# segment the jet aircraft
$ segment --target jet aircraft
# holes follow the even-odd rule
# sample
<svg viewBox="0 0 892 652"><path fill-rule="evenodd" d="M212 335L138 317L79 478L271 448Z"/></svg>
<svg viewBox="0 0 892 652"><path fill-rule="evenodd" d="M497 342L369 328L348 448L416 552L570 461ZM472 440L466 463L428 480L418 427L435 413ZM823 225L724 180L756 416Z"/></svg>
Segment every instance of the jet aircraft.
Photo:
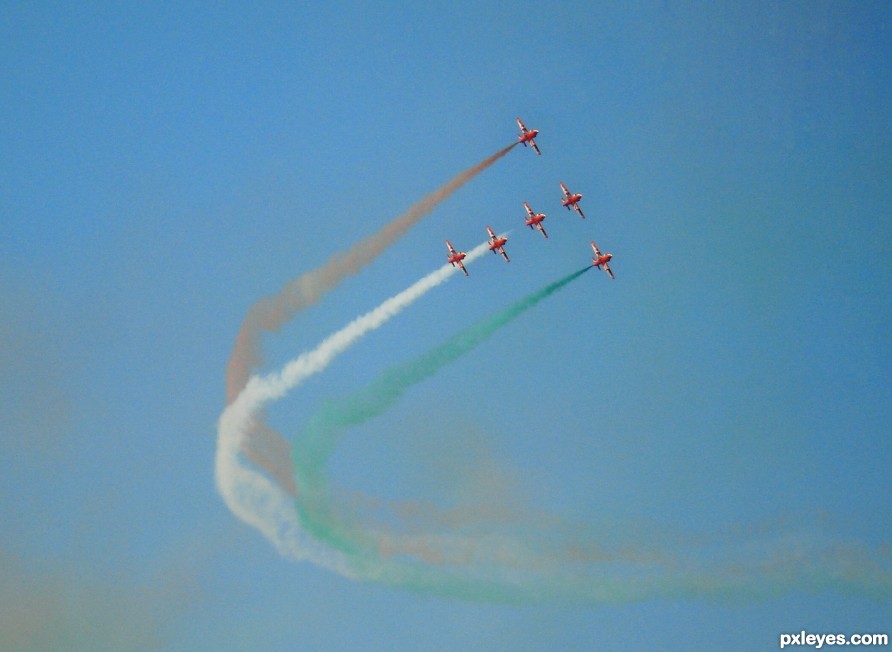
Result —
<svg viewBox="0 0 892 652"><path fill-rule="evenodd" d="M613 255L610 253L603 254L598 248L595 242L591 241L592 248L595 255L592 259L592 265L604 270L610 277L610 278L615 280L615 277L609 265L609 261L612 259Z"/></svg>
<svg viewBox="0 0 892 652"><path fill-rule="evenodd" d="M508 263L510 260L504 249L504 245L509 239L505 236L496 236L496 235L490 226L486 226L489 237L489 249L494 253L501 254Z"/></svg>
<svg viewBox="0 0 892 652"><path fill-rule="evenodd" d="M563 204L569 211L571 208L577 212L581 218L585 218L585 217L578 203L582 199L583 195L579 193L571 194L565 185L561 181L559 184L563 193L562 206Z"/></svg>
<svg viewBox="0 0 892 652"><path fill-rule="evenodd" d="M446 244L449 252L447 256L447 261L454 267L457 265L463 272L468 277L468 272L462 261L466 256L466 253L461 251L457 252L454 248L450 241L446 240Z"/></svg>
<svg viewBox="0 0 892 652"><path fill-rule="evenodd" d="M518 136L518 141L522 143L526 146L528 142L531 147L535 150L537 154L542 155L534 140L535 137L539 134L539 130L534 129L529 131L519 117L516 120L521 132Z"/></svg>
<svg viewBox="0 0 892 652"><path fill-rule="evenodd" d="M535 214L526 201L523 203L528 215L525 219L525 224L531 228L537 228L542 233L545 238L549 238L541 223L545 219L546 215L544 214Z"/></svg>

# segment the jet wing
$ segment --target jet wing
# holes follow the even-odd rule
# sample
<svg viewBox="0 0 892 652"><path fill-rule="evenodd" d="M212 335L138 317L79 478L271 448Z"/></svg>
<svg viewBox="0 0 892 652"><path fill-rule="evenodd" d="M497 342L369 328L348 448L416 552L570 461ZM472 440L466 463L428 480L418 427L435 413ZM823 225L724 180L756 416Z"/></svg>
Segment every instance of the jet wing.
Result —
<svg viewBox="0 0 892 652"><path fill-rule="evenodd" d="M541 152L533 139L532 138L529 142L531 146L536 152L539 155L541 155Z"/></svg>

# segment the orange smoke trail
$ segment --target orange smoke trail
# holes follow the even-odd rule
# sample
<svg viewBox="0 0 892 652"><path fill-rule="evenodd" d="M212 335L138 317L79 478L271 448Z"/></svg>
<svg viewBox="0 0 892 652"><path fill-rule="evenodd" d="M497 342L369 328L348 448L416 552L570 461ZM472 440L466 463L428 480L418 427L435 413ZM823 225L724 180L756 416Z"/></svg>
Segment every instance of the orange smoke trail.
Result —
<svg viewBox="0 0 892 652"><path fill-rule="evenodd" d="M278 432L263 421L262 415L250 424L247 430L247 436L242 445L241 450L245 457L259 468L264 468L278 485L290 495L297 496L297 491L291 461L291 445Z"/></svg>
<svg viewBox="0 0 892 652"><path fill-rule="evenodd" d="M348 251L334 255L322 266L288 282L277 295L264 297L250 308L237 336L226 370L227 404L231 403L244 387L252 371L261 364L260 339L263 332L277 331L298 312L315 304L345 277L356 273L371 262L452 193L502 157L518 143L514 143L490 156L457 176L440 188L426 196L377 232L351 247ZM261 419L251 425L250 431L246 432L242 451L250 461L260 468L264 468L281 487L291 495L296 495L291 463L290 444Z"/></svg>
<svg viewBox="0 0 892 652"><path fill-rule="evenodd" d="M323 295L340 283L346 276L355 274L371 262L452 193L502 157L518 143L514 143L490 156L453 179L415 204L376 233L357 243L346 252L335 254L322 266L288 282L277 295L262 298L250 308L236 339L226 370L227 404L231 403L244 387L251 373L261 362L259 342L261 333L276 331L298 312L317 303Z"/></svg>

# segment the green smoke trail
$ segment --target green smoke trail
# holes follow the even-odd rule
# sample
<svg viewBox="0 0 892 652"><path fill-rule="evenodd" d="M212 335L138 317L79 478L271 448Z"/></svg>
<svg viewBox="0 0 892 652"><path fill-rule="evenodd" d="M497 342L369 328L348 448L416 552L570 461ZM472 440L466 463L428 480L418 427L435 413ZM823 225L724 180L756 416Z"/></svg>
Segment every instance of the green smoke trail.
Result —
<svg viewBox="0 0 892 652"><path fill-rule="evenodd" d="M293 453L295 468L301 471L297 475L298 486L305 484L306 474L323 465L334 451L338 436L348 429L362 424L392 407L410 387L435 375L441 369L478 346L500 329L589 270L588 266L542 288L487 319L461 331L440 345L413 360L385 371L378 379L346 400L329 401L311 418L300 440L302 445Z"/></svg>
<svg viewBox="0 0 892 652"><path fill-rule="evenodd" d="M319 541L343 554L354 578L403 587L421 593L468 600L518 604L563 601L617 603L656 598L703 598L708 596L731 604L768 598L790 590L817 592L828 589L886 600L892 598L892 553L855 541L823 541L809 534L791 537L782 531L770 541L735 536L728 546L699 538L686 542L655 530L650 536L616 540L599 533L587 543L561 539L559 534L543 548L528 540L510 540L497 534L463 538L450 532L420 536L393 537L384 528L367 527L357 515L333 498L326 466L342 434L389 410L412 386L437 374L442 368L474 349L503 327L589 270L588 266L546 286L484 320L465 329L415 359L386 370L376 380L348 398L325 402L311 419L292 450L297 490L296 507L302 528Z"/></svg>
<svg viewBox="0 0 892 652"><path fill-rule="evenodd" d="M339 437L347 430L362 424L392 407L410 387L435 375L441 369L478 346L500 329L579 277L592 267L587 266L538 290L488 318L459 332L440 345L413 360L387 370L372 383L349 398L326 402L310 420L292 453L298 499L297 506L302 524L311 534L357 559L365 552L377 552L378 546L369 536L339 516L331 502L325 465L336 447Z"/></svg>

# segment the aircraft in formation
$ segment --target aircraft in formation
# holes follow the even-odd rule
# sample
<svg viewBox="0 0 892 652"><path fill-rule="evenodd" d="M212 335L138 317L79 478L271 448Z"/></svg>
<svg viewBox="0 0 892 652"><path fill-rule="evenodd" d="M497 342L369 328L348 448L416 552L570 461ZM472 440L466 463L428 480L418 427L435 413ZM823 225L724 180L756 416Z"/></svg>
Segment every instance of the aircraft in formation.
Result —
<svg viewBox="0 0 892 652"><path fill-rule="evenodd" d="M575 210L582 219L586 218L579 204L583 196L581 193L571 193L563 182L558 182L563 195L561 204L569 210ZM616 280L609 264L613 257L611 253L601 253L593 239L590 244L594 253L592 260L592 265L606 272L610 278ZM549 238L542 224L546 216L544 213L535 213L525 200L523 204L526 211L525 223L530 229L537 228L545 238ZM506 236L497 236L491 227L486 227L489 237L489 249L494 253L501 254L508 263L511 262L504 248L508 240ZM539 156L541 152L533 139L538 136L539 130L527 128L519 117L516 120L521 132L518 136L518 141L526 146L528 142ZM468 277L468 272L462 261L466 256L465 252L456 251L450 241L446 240L448 251L447 260L453 267L457 265Z"/></svg>
<svg viewBox="0 0 892 652"><path fill-rule="evenodd" d="M506 262L510 262L510 259L504 249L504 245L507 243L508 239L506 236L496 236L496 235L490 226L486 226L489 237L489 250L495 253L501 254L505 258Z"/></svg>
<svg viewBox="0 0 892 652"><path fill-rule="evenodd" d="M519 117L516 120L521 132L518 136L519 142L524 144L525 148L528 142L535 151L538 155L542 155L534 140L534 139L540 132L535 129L529 131Z"/></svg>
<svg viewBox="0 0 892 652"><path fill-rule="evenodd" d="M610 277L610 278L615 280L615 277L609 265L609 261L612 259L613 255L610 253L603 254L598 248L595 242L591 240L591 246L595 255L592 259L593 265L606 272Z"/></svg>
<svg viewBox="0 0 892 652"><path fill-rule="evenodd" d="M447 260L453 267L458 266L463 271L466 276L468 276L468 272L462 261L466 256L466 252L456 251L450 241L446 239L446 245L448 249Z"/></svg>
<svg viewBox="0 0 892 652"><path fill-rule="evenodd" d="M568 210L573 209L584 219L585 217L578 203L584 195L578 193L576 194L571 194L565 185L561 182L558 182L563 193L562 205L566 207Z"/></svg>
<svg viewBox="0 0 892 652"><path fill-rule="evenodd" d="M537 228L542 233L545 238L549 238L541 223L545 219L546 215L544 213L536 214L534 212L530 207L527 202L522 202L528 215L525 219L525 224L531 228L529 229Z"/></svg>

